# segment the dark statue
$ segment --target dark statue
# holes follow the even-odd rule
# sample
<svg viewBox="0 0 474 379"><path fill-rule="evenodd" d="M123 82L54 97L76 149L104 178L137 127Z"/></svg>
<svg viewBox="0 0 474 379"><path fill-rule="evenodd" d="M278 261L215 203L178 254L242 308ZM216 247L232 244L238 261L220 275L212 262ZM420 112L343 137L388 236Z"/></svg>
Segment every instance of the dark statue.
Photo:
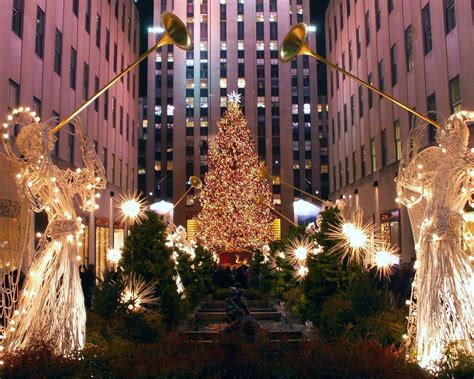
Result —
<svg viewBox="0 0 474 379"><path fill-rule="evenodd" d="M255 340L257 332L261 327L254 317L250 313L248 309L246 300L237 282L236 284L230 288L231 293L229 298L226 299L226 305L225 309L230 325L224 329L224 333L241 333L250 340Z"/></svg>

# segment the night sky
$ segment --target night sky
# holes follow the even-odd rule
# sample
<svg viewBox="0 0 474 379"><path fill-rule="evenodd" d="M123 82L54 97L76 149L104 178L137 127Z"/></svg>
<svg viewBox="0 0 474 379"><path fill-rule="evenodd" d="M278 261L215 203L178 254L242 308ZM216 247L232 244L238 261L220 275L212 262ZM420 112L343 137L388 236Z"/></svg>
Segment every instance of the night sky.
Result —
<svg viewBox="0 0 474 379"><path fill-rule="evenodd" d="M324 14L329 0L310 0L311 14L311 24L316 26L318 38L317 44L318 46L317 50L321 55L325 56L324 22ZM148 27L152 26L153 20L153 0L135 0L140 13L141 23L141 30L140 53L147 51L147 31ZM146 64L140 64L140 97L146 97L146 77ZM326 77L324 64L317 67L322 71L318 73L319 79L319 94L326 94Z"/></svg>

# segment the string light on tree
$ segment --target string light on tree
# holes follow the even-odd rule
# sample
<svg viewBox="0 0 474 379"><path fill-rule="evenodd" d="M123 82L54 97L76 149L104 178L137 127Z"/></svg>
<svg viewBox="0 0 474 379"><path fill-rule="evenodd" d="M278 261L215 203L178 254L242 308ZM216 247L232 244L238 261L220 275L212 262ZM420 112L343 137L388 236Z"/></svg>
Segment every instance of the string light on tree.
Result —
<svg viewBox="0 0 474 379"><path fill-rule="evenodd" d="M234 92L229 95L228 107L223 117L218 123L218 133L209 150L209 164L208 171L204 179L205 184L198 196L202 209L197 218L199 229L197 236L198 241L211 252L235 250L246 250L250 248L259 248L273 239L271 210L272 204L272 196L267 178L261 178L261 169L249 128L239 106L240 95Z"/></svg>

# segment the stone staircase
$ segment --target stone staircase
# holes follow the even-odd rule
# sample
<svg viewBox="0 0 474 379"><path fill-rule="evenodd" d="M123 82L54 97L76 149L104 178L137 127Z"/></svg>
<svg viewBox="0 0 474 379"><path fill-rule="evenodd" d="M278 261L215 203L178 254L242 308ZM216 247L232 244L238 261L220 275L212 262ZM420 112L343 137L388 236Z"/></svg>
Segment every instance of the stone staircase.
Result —
<svg viewBox="0 0 474 379"><path fill-rule="evenodd" d="M247 303L250 313L260 324L267 334L270 340L274 340L299 341L303 339L303 332L304 326L302 325L289 322L287 312L279 306L271 303L270 299L264 299L260 300L248 300ZM225 310L225 301L219 300L207 299L207 301L203 302L197 310L186 331L181 332L183 336L194 341L205 342L211 342L217 339L219 335L228 325Z"/></svg>

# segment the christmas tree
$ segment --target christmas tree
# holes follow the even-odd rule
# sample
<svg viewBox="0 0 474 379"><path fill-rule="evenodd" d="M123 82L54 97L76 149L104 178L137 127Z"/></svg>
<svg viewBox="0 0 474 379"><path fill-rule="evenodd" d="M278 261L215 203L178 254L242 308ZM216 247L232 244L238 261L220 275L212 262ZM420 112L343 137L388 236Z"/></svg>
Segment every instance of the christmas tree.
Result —
<svg viewBox="0 0 474 379"><path fill-rule="evenodd" d="M229 95L228 107L223 117L218 124L218 133L210 148L209 154L208 171L204 178L205 185L198 196L202 209L197 219L199 224L198 238L201 244L209 250L216 252L227 251L239 251L261 247L272 240L272 217L270 211L272 204L272 195L267 180L261 176L261 169L249 129L240 108L240 95L234 93Z"/></svg>

